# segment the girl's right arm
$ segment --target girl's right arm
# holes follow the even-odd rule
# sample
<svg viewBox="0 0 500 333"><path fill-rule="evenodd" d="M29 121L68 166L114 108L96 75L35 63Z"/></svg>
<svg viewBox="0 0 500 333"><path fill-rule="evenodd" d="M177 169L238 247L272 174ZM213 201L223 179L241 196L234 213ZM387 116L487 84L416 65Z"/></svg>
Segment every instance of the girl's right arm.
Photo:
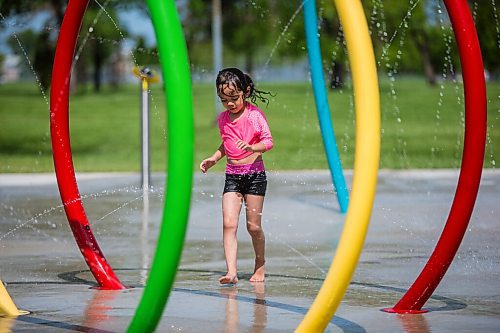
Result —
<svg viewBox="0 0 500 333"><path fill-rule="evenodd" d="M210 157L206 159L205 159L201 162L199 167L202 172L206 173L208 169L214 166L219 160L225 156L225 150L223 145L221 142L221 144L215 153Z"/></svg>

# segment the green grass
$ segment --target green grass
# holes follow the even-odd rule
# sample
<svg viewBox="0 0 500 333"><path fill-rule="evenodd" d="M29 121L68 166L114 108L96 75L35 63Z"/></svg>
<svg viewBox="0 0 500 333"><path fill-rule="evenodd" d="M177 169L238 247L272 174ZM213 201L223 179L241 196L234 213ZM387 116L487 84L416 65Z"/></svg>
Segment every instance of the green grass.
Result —
<svg viewBox="0 0 500 333"><path fill-rule="evenodd" d="M461 160L464 126L463 85L447 82L441 87L428 87L422 78L398 78L392 86L386 79L380 82L382 133L382 146L380 167L388 169L423 168L459 168ZM138 171L140 167L140 100L138 84L124 87L117 91L105 91L99 94L72 94L70 101L70 123L73 157L76 171ZM320 134L311 86L307 83L279 84L263 83L258 87L276 94L265 111L275 142L275 148L264 155L269 170L301 169L328 169ZM7 84L0 87L0 172L53 172L49 125L49 108L38 87L33 84ZM214 98L211 84L194 84L193 91L195 122L195 166L218 147L220 140L215 123ZM355 136L352 89L348 86L341 90L330 91L328 95L337 142L344 169L351 169L353 165ZM166 130L165 99L160 85L153 85L151 105L151 163L153 171L163 171L166 167ZM488 135L484 167L491 168L500 155L500 83L488 83ZM222 162L214 170L223 170Z"/></svg>

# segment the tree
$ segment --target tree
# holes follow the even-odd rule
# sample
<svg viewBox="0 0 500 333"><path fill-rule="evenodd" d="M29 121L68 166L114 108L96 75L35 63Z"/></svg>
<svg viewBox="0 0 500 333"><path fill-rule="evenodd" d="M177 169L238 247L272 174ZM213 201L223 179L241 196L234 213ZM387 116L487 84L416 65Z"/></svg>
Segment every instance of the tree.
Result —
<svg viewBox="0 0 500 333"><path fill-rule="evenodd" d="M245 0L236 0L234 1L222 1L224 45L232 51L243 55L245 66L245 70L250 73L254 70L256 56L269 42L272 32L272 27L269 20L272 19L268 1L262 0L247 1Z"/></svg>
<svg viewBox="0 0 500 333"><path fill-rule="evenodd" d="M428 75L427 80L433 84L435 83L434 71L432 65L429 60L429 55L427 46L429 39L426 32L426 18L424 9L425 1L413 2L393 2L384 4L383 2L369 2L365 1L364 6L366 15L369 21L369 26L379 68L382 71L387 71L390 76L403 72L425 73Z"/></svg>
<svg viewBox="0 0 500 333"><path fill-rule="evenodd" d="M150 48L147 47L144 38L137 38L136 45L134 52L134 56L138 66L146 65L159 64L158 51L156 47Z"/></svg>
<svg viewBox="0 0 500 333"><path fill-rule="evenodd" d="M95 91L99 91L101 86L103 69L107 61L113 53L120 52L120 46L123 38L127 36L126 30L120 26L114 10L111 6L115 3L109 3L110 7L106 9L104 14L100 6L94 2L91 2L87 10L81 30L81 35L87 35L89 38L84 39L87 44L82 47L83 51L77 64L77 69L75 77L77 81L85 80L87 71L86 66L93 65L93 81ZM61 26L67 2L66 0L18 0L16 1L2 1L0 4L0 11L4 16L19 15L47 10L52 13L55 21L56 29ZM48 47L55 43L49 35L42 31L39 38L39 49L38 53L26 52L30 59L38 58L38 61L33 61L35 71L40 73L41 83L43 87L48 86L45 82L47 76L46 71L51 67L46 64L53 64L53 51ZM125 3L133 3L136 1L122 1ZM23 44L31 44L23 39ZM81 47L81 39L77 51ZM19 47L13 47L14 51ZM115 59L120 58L116 55Z"/></svg>
<svg viewBox="0 0 500 333"><path fill-rule="evenodd" d="M231 65L238 66L241 58L243 58L244 68L247 72L252 72L258 57L263 50L268 48L270 40L276 35L273 24L274 18L269 9L270 4L274 1L264 0L249 1L245 0L236 0L234 1L222 1L222 25L224 45L225 59L230 59ZM190 0L184 12L181 10L181 18L186 39L187 46L192 66L212 67L212 53L206 50L212 47L211 34L211 12L212 0Z"/></svg>
<svg viewBox="0 0 500 333"><path fill-rule="evenodd" d="M318 1L317 9L318 27L324 71L329 76L330 88L343 87L346 71L346 55L345 51L344 38L339 19L335 9L331 1ZM281 42L278 46L276 54L281 58L298 59L305 57L307 53L305 31L303 13L301 13L296 3L280 1L272 1L272 11L279 14L275 19L273 27L276 31L278 38L281 38Z"/></svg>
<svg viewBox="0 0 500 333"><path fill-rule="evenodd" d="M339 17L334 6L321 7L318 17L320 25L320 39L322 47L322 56L324 65L327 71L330 75L330 85L331 89L343 87L347 70L347 66L346 62L347 56L347 52L344 35Z"/></svg>
<svg viewBox="0 0 500 333"><path fill-rule="evenodd" d="M47 92L50 86L51 81L52 67L52 63L54 58L55 48L53 44L50 39L50 34L48 30L43 30L37 37L34 54L34 59L33 63L34 69L38 75L40 85L43 90Z"/></svg>
<svg viewBox="0 0 500 333"><path fill-rule="evenodd" d="M475 23L482 52L483 61L486 69L492 73L500 74L500 58L498 55L500 52L500 33L499 29L500 11L500 1L473 1L477 3L477 7L475 19Z"/></svg>
<svg viewBox="0 0 500 333"><path fill-rule="evenodd" d="M211 14L212 8L211 9L212 1L210 0L190 0L185 8L182 12L181 19L187 47L191 64L194 67L211 68L213 64L213 54L211 51L212 46L211 33L212 18Z"/></svg>
<svg viewBox="0 0 500 333"><path fill-rule="evenodd" d="M82 24L81 33L81 37L76 50L82 50L78 60L85 69L90 63L92 67L92 80L95 92L99 92L101 88L102 82L103 70L111 56L115 53L121 51L120 46L123 40L128 34L126 30L118 25L118 20L113 9L109 8L103 13L100 7L91 4L87 10ZM80 77L80 81L83 73L85 81L86 74L86 70L80 70Z"/></svg>
<svg viewBox="0 0 500 333"><path fill-rule="evenodd" d="M44 10L48 10L52 12L57 21L57 25L60 26L62 22L64 15L64 11L68 1L62 0L16 0L14 1L4 1L0 2L0 12L5 16L16 15L20 15Z"/></svg>
<svg viewBox="0 0 500 333"><path fill-rule="evenodd" d="M44 59L48 55L53 54L53 45L48 39L48 31L44 32L43 36L30 29L29 29L16 34L9 39L7 43L14 53L20 56L25 61L21 61L21 76L24 77L36 75L38 81L45 92L50 84L50 75L46 75L47 71L50 73L52 67L50 62L48 66ZM43 48L41 50L37 50L38 46Z"/></svg>

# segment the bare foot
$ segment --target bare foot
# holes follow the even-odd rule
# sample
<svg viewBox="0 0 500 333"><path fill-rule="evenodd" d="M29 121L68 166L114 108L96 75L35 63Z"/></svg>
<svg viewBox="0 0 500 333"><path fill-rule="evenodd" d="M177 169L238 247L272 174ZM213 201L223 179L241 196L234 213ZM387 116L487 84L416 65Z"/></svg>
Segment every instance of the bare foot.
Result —
<svg viewBox="0 0 500 333"><path fill-rule="evenodd" d="M236 284L238 281L237 275L227 274L226 275L219 278L219 283L222 284Z"/></svg>
<svg viewBox="0 0 500 333"><path fill-rule="evenodd" d="M265 267L264 265L265 261L259 262L256 261L255 266L254 273L250 279L248 280L251 282L264 282L265 278Z"/></svg>

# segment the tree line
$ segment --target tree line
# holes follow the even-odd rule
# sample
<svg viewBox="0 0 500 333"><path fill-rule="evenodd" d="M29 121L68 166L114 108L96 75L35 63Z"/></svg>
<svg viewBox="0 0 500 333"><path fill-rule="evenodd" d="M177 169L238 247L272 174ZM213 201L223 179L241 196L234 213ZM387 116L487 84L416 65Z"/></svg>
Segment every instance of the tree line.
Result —
<svg viewBox="0 0 500 333"><path fill-rule="evenodd" d="M402 73L421 75L431 85L436 84L436 80L454 78L461 70L454 38L444 4L441 0L401 1L375 0L362 0L380 72L391 77ZM264 63L278 66L283 63L296 61L307 57L301 1L257 0L222 1L223 38L225 63L240 66L250 73ZM157 49L148 45L142 37L132 37L117 15L118 11L139 11L147 17L148 11L144 1L134 0L90 2L84 20L77 48L78 56L72 80L78 89L85 91L89 85L97 92L102 88L104 71L111 87L117 87L121 82L119 67L125 61L122 50L126 39L134 41L133 60L137 65L149 65L158 63ZM41 31L24 30L11 37L8 43L13 52L29 59L43 89L49 89L56 38L63 19L67 1L63 0L9 0L0 2L0 12L4 18L20 16L40 12L49 13ZM211 70L213 65L211 39L211 12L212 0L183 0L177 2L183 26L192 68ZM318 24L325 72L332 88L342 86L348 72L346 49L341 23L330 0L317 0ZM500 6L494 1L476 0L469 1L481 46L485 68L493 78L497 78L500 71L500 60L498 56L500 49ZM0 62L6 57L0 52ZM101 6L106 7L106 13L102 11Z"/></svg>

